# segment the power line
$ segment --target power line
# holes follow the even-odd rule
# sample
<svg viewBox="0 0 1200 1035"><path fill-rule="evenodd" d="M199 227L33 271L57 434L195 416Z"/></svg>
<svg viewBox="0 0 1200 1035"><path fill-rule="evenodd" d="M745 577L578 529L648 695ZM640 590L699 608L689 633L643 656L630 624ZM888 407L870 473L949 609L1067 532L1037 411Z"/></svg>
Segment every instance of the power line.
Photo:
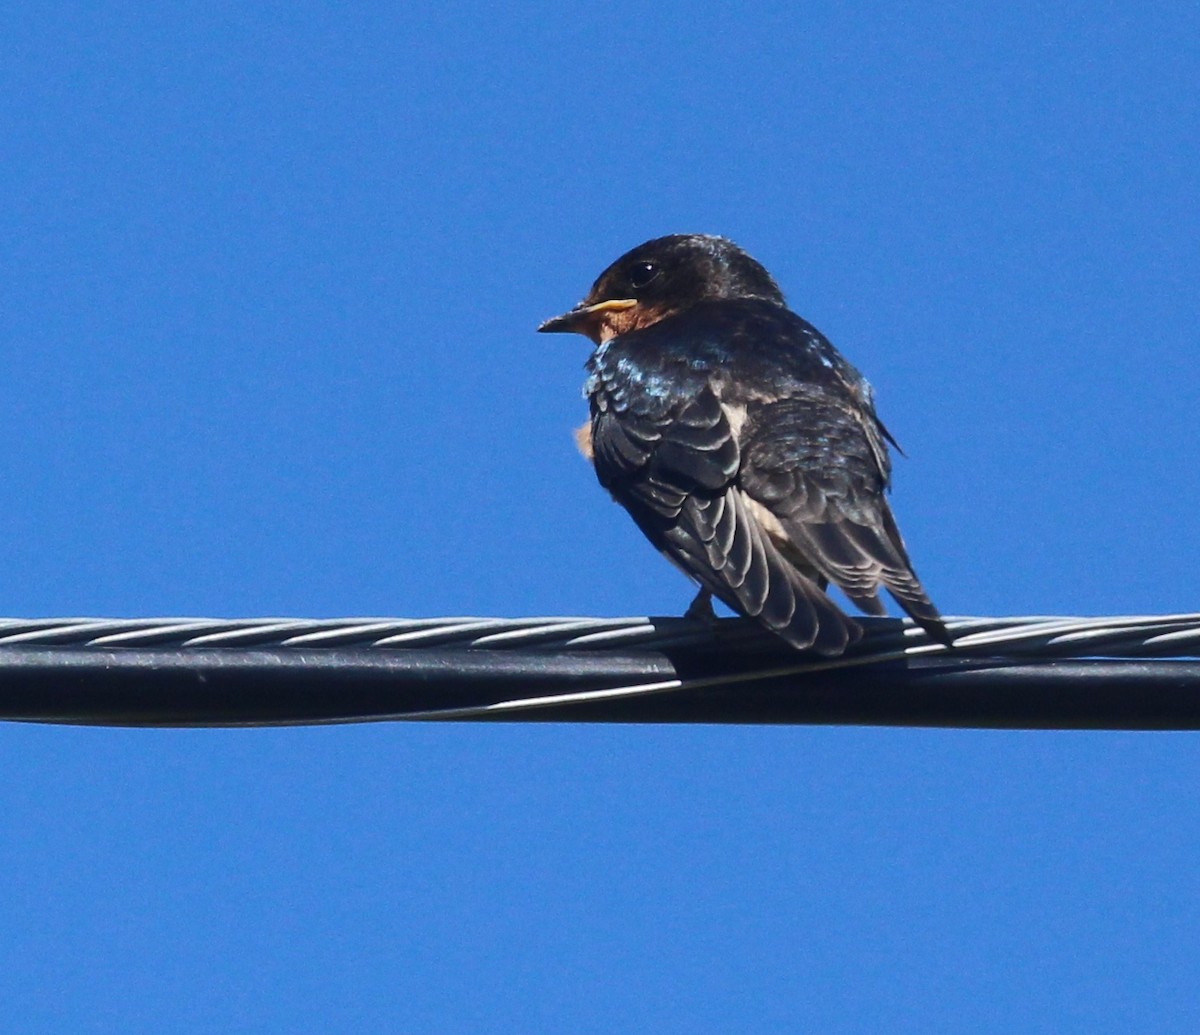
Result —
<svg viewBox="0 0 1200 1035"><path fill-rule="evenodd" d="M712 624L672 618L391 619L84 619L0 620L0 719L119 726L216 726L407 720L766 723L1035 728L1200 729L1200 614L1111 618L963 618L950 620L955 649L933 643L909 621L867 619L863 641L840 659L797 654L745 619L724 619Z"/></svg>

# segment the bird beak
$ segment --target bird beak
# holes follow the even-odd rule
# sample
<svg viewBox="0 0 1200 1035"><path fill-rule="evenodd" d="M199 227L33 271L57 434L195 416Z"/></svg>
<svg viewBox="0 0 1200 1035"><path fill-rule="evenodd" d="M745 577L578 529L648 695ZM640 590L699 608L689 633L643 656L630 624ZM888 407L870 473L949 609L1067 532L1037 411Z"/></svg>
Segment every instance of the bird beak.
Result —
<svg viewBox="0 0 1200 1035"><path fill-rule="evenodd" d="M627 298L625 299L611 299L588 305L583 303L566 313L546 321L538 327L538 331L547 333L570 332L586 333L583 329L595 318L607 312L626 310L639 304L637 299Z"/></svg>

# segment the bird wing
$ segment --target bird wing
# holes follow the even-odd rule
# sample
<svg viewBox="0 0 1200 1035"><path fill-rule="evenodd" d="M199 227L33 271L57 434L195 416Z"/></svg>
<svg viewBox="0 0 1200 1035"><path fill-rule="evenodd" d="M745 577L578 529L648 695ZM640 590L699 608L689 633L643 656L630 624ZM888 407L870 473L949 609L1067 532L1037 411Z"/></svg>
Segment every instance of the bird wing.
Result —
<svg viewBox="0 0 1200 1035"><path fill-rule="evenodd" d="M823 653L838 654L862 633L857 624L843 615L818 586L782 556L759 516L766 514L738 483L744 455L736 429L741 417L722 405L710 385L666 398L635 392L627 385L596 383L592 394L592 443L597 476L618 502L626 507L646 536L680 568L733 609L756 619L797 648L811 647Z"/></svg>
<svg viewBox="0 0 1200 1035"><path fill-rule="evenodd" d="M934 637L948 643L946 628L916 575L885 496L888 474L884 432L869 405L814 385L785 398L763 403L751 410L743 430L739 484L747 495L776 519L781 551L795 562L809 566L843 590L861 609L873 615L886 614L878 592L885 587L907 612Z"/></svg>

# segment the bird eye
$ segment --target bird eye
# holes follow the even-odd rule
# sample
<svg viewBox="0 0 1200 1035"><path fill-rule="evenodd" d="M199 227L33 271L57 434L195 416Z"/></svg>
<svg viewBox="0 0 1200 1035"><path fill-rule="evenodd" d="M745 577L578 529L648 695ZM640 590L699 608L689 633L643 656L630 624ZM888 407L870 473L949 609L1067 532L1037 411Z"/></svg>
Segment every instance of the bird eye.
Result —
<svg viewBox="0 0 1200 1035"><path fill-rule="evenodd" d="M661 271L655 263L649 262L636 263L629 271L628 278L629 285L636 290L645 287L657 278Z"/></svg>

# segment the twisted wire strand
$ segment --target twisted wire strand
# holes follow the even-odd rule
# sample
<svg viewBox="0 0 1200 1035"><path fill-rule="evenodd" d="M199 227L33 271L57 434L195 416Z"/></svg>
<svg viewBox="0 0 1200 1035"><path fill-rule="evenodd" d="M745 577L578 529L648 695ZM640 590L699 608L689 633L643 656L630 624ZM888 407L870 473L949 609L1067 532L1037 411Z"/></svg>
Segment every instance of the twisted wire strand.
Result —
<svg viewBox="0 0 1200 1035"><path fill-rule="evenodd" d="M416 649L433 647L499 651L602 651L712 645L741 648L778 647L773 637L748 620L733 618L708 623L682 618L646 618L533 617L511 619L474 617L294 619L137 618L133 619L84 618L0 619L0 646L137 648L156 647L197 648L300 647L315 649ZM859 665L895 657L897 650L927 654L971 654L1028 659L1200 657L1200 613L1104 617L1055 616L995 617L957 617L946 620L955 640L953 649L931 642L921 629L906 619L862 619L865 635L836 665ZM829 667L827 662L808 662L802 667Z"/></svg>

